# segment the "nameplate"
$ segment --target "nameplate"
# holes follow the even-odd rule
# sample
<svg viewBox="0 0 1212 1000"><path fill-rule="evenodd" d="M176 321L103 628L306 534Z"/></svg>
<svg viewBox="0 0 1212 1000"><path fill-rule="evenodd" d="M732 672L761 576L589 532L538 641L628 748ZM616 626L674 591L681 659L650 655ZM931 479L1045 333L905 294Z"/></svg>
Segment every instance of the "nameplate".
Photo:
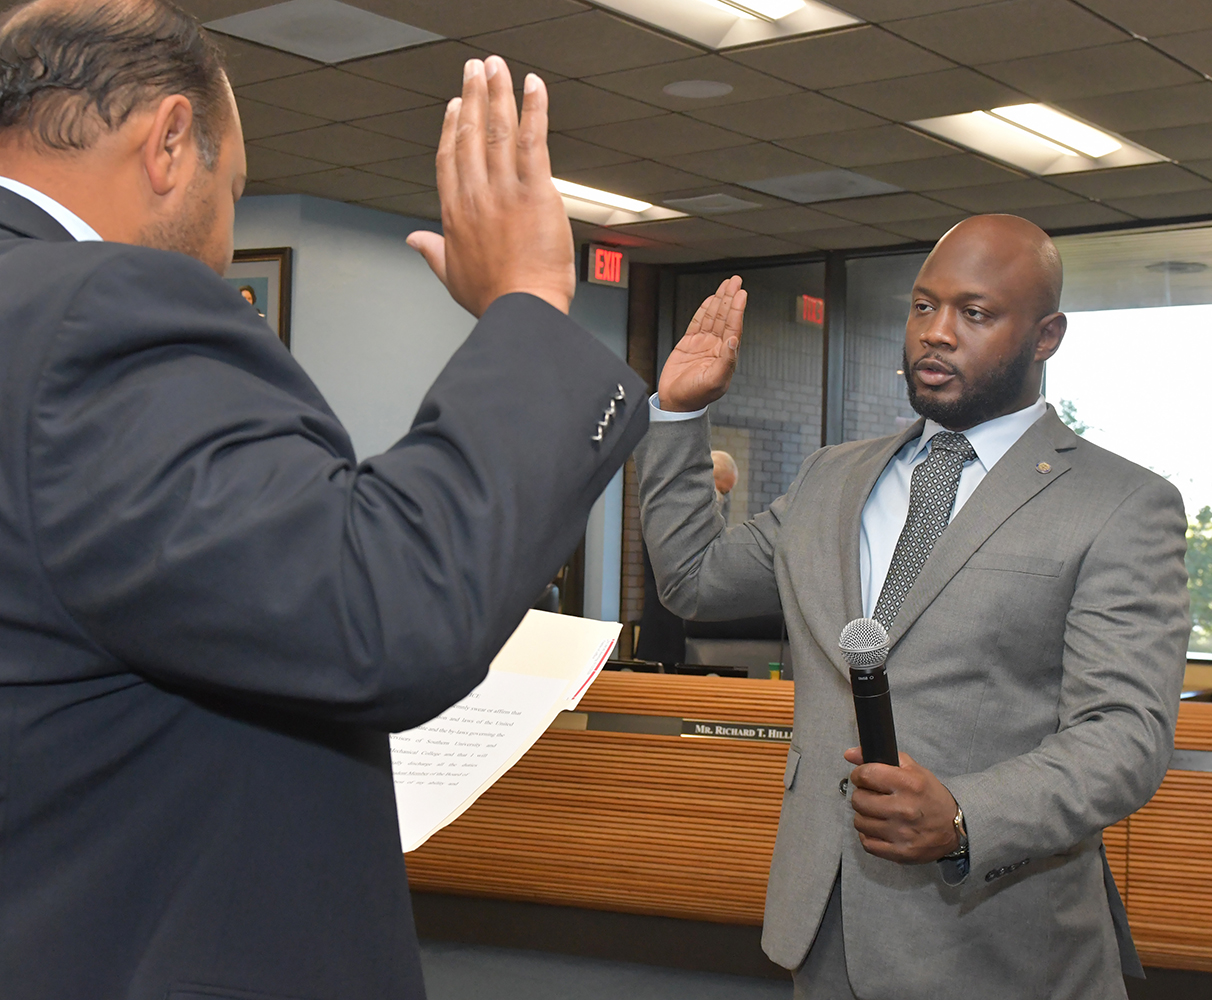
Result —
<svg viewBox="0 0 1212 1000"><path fill-rule="evenodd" d="M789 743L792 737L792 727L775 725L683 719L681 723L681 736L686 737L694 737L780 743Z"/></svg>

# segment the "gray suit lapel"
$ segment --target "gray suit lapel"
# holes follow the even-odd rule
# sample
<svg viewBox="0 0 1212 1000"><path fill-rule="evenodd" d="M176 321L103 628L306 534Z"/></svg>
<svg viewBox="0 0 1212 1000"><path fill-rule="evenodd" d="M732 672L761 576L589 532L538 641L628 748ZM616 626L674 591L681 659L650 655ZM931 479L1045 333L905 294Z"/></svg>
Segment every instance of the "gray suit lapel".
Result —
<svg viewBox="0 0 1212 1000"><path fill-rule="evenodd" d="M995 465L938 540L908 593L890 631L890 644L895 645L974 553L1006 519L1029 500L1063 475L1072 466L1066 453L1076 447L1077 436L1060 421L1050 405L1047 411ZM1042 461L1050 466L1050 472L1042 473L1037 468Z"/></svg>

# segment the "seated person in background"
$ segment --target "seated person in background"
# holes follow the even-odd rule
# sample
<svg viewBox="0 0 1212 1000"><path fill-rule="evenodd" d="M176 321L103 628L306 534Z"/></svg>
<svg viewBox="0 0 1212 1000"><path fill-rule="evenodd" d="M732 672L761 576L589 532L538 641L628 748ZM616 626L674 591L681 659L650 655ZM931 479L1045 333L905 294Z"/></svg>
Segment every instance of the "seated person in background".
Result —
<svg viewBox="0 0 1212 1000"><path fill-rule="evenodd" d="M821 1000L1021 1000L1024 996L1094 1000L1127 996L1121 972L1143 974L1102 848L1101 831L1147 803L1164 776L1171 753L1189 633L1183 498L1167 481L1073 434L1040 395L1044 365L1064 338L1060 258L1048 236L1027 220L1005 215L968 218L943 237L923 265L912 291L903 363L910 404L924 418L896 436L826 447L809 456L787 493L747 522L727 529L701 498L712 482L707 404L724 395L735 367L746 297L738 277L722 284L668 358L652 403L653 428L636 453L643 527L663 602L683 618L712 620L784 612L795 666L795 722L784 779L786 790L768 890L763 945L771 959L794 971L796 996ZM902 765L861 764L847 666L837 646L843 625L861 616L878 618L890 631L888 670Z"/></svg>

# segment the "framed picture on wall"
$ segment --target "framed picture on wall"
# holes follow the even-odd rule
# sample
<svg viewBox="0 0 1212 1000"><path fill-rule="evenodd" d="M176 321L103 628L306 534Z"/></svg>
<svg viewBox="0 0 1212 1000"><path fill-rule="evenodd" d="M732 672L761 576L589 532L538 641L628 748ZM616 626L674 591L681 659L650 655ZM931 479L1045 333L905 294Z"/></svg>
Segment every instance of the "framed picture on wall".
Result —
<svg viewBox="0 0 1212 1000"><path fill-rule="evenodd" d="M290 343L292 249L287 247L237 250L225 275L225 280L239 291L256 311L266 320L270 328L289 349Z"/></svg>

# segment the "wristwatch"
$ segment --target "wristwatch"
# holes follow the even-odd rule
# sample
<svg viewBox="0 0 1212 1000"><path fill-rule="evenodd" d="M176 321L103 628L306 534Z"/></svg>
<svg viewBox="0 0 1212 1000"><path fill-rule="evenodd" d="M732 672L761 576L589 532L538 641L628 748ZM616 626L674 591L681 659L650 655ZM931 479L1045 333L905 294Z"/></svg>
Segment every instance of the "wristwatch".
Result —
<svg viewBox="0 0 1212 1000"><path fill-rule="evenodd" d="M957 809L953 821L959 842L958 848L954 851L943 856L940 860L956 860L967 859L969 855L969 840L966 830L962 808L957 804Z"/></svg>

